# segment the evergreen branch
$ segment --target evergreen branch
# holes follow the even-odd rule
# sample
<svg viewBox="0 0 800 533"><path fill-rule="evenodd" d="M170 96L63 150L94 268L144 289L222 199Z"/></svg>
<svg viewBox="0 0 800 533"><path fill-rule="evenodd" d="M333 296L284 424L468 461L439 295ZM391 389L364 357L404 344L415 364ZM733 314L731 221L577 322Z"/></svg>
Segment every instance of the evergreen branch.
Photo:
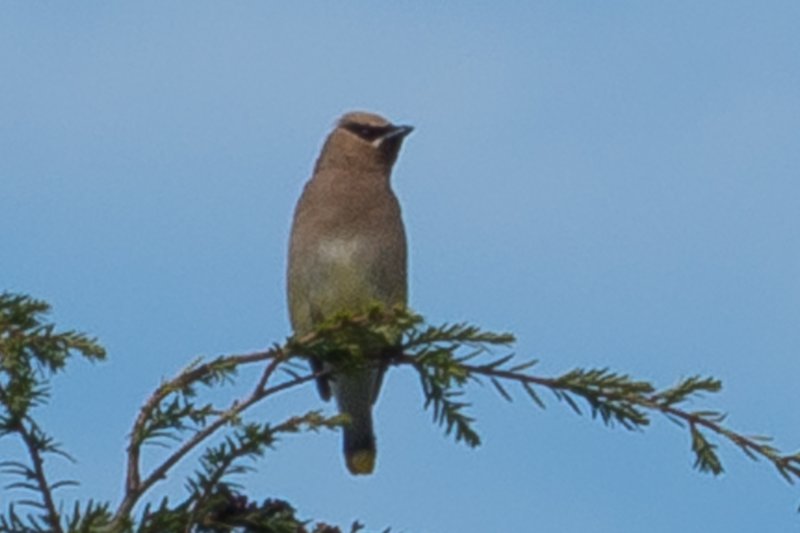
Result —
<svg viewBox="0 0 800 533"><path fill-rule="evenodd" d="M142 444L158 430L162 428L165 424L154 424L154 413L158 410L165 399L176 392L185 391L195 383L211 384L222 380L222 376L228 375L241 365L254 363L268 359L277 358L280 352L273 349L267 351L235 356L221 357L207 363L201 364L194 362L170 381L161 384L157 389L146 401L140 410L132 430L128 450L128 456L126 480L126 493L133 493L139 490L141 483L139 467ZM173 417L168 417L168 421L176 422L175 414L180 418L181 413L173 413ZM191 411L184 411L184 415L191 414Z"/></svg>
<svg viewBox="0 0 800 533"><path fill-rule="evenodd" d="M298 369L296 353L332 364L341 372L352 366L410 365L418 373L426 405L445 432L473 447L481 443L464 397L467 383L489 381L504 400L512 401L512 386L519 386L538 407L546 407L538 391L547 390L579 414L588 406L591 414L610 426L617 424L629 430L644 429L656 412L688 429L697 470L718 475L724 471L715 443L708 440L709 433L731 443L752 459L767 459L789 483L800 478L800 454L783 454L765 437L744 435L725 426L725 415L715 411L686 409L685 403L705 393L717 393L722 383L715 378L692 376L662 390L645 381L606 369L575 369L553 378L530 374L537 360L517 363L513 354L493 355L494 348L506 349L515 341L511 334L487 332L466 323L427 326L419 316L404 308L383 309L377 305L361 315L338 314L307 335L292 338L265 351L220 357L208 362L195 361L169 381L162 383L140 408L129 438L125 492L113 515L108 504L76 505L71 516L61 517L52 492L72 481L49 482L42 463L47 452L68 457L54 440L45 434L30 415L33 407L45 403L49 396L47 378L60 371L73 353L95 360L106 355L94 340L76 332L58 333L38 316L50 310L46 303L3 293L0 297L0 437L16 433L27 449L31 465L12 460L0 463L3 472L22 479L8 487L34 491L41 499L17 501L41 510L43 514L21 518L12 504L5 515L0 515L0 531L64 531L61 521L65 520L69 531L133 531L136 525L131 515L136 504L183 459L226 425L234 428L219 445L207 447L195 478L187 480L189 495L183 503L172 507L165 498L155 511L147 502L137 530L141 533L164 531L226 532L237 528L271 531L307 531L287 503L269 499L260 505L235 492L226 477L250 470L241 460L260 457L276 440L277 434L341 426L347 418L339 416L325 418L316 410L275 425L242 423L242 413L265 398L326 375L327 371L311 373ZM264 362L264 367L251 391L223 408L197 403L198 390L231 382L240 366ZM174 439L176 448L143 476L141 472L141 446ZM286 373L282 381L269 385L279 369ZM321 523L313 531L339 531ZM350 531L362 529L355 522Z"/></svg>
<svg viewBox="0 0 800 533"><path fill-rule="evenodd" d="M54 533L63 533L60 522L60 516L53 499L52 488L48 483L43 464L44 463L42 455L43 450L39 439L35 433L35 428L27 428L24 423L19 423L16 429L24 443L29 455L32 466L32 472L39 494L41 495L43 508L46 512L42 517L46 525L51 528Z"/></svg>
<svg viewBox="0 0 800 533"><path fill-rule="evenodd" d="M108 527L111 519L110 508L110 504L106 502L98 503L90 499L82 509L80 502L75 502L72 514L68 520L66 530L71 533L95 533L99 531L108 531Z"/></svg>
<svg viewBox="0 0 800 533"><path fill-rule="evenodd" d="M767 443L765 437L751 437L723 426L724 415L714 411L689 411L677 406L702 392L715 393L721 389L721 381L711 378L689 377L670 389L656 392L649 382L632 380L628 376L611 373L607 369L595 370L576 370L556 378L546 378L509 371L478 366L464 365L469 372L527 385L544 387L554 392L557 397L575 406L570 400L571 396L579 397L590 405L593 416L599 415L605 423L610 424L616 421L628 430L641 428L651 423L647 411L659 413L673 420L685 423L689 428L696 469L718 475L724 470L714 444L710 443L702 432L701 428L716 434L732 443L752 459L760 457L769 461L788 482L800 479L800 454L783 454Z"/></svg>
<svg viewBox="0 0 800 533"><path fill-rule="evenodd" d="M303 415L291 417L283 422L273 426L269 424L247 424L239 428L233 435L228 437L219 445L208 448L200 460L202 471L196 474L197 479L188 481L190 493L187 503L191 513L189 523L215 524L219 526L235 526L242 518L241 513L219 512L218 498L222 492L226 503L230 501L230 485L222 482L226 475L245 472L250 469L234 464L243 459L261 457L266 449L274 445L280 433L296 433L302 430L317 430L322 427L330 429L339 427L342 421L340 416L325 417L318 411L311 411ZM253 510L247 509L247 514Z"/></svg>
<svg viewBox="0 0 800 533"><path fill-rule="evenodd" d="M575 370L554 378L550 378L526 374L517 370L499 368L497 364L471 365L453 359L451 373L461 376L487 376L498 386L504 381L520 384L538 406L545 407L534 387L549 389L559 400L566 402L577 414L582 413L576 399L581 399L589 405L593 417L598 416L608 425L618 423L627 429L640 429L650 424L649 412L656 412L687 426L690 432L692 449L695 455L695 466L698 470L718 475L724 470L714 444L710 443L701 430L707 430L729 441L752 459L763 458L771 463L782 477L791 483L800 479L800 453L784 454L768 443L771 439L759 436L751 437L723 426L724 416L716 411L687 411L678 405L702 393L715 393L721 389L721 382L713 378L691 377L681 381L674 387L657 392L650 383L612 372L607 369ZM395 361L412 365L418 370L431 362L415 356L401 356ZM429 389L425 391L429 402L437 402L443 391ZM509 395L501 385L498 391L507 400Z"/></svg>
<svg viewBox="0 0 800 533"><path fill-rule="evenodd" d="M490 353L494 347L510 345L515 340L511 334L486 332L467 324L447 324L437 327L424 325L416 314L405 315L403 351L392 359L393 364L408 364L418 372L425 397L425 406L433 409L434 421L443 426L448 434L455 430L456 441L463 440L470 446L477 446L481 440L472 427L473 419L465 414L468 403L455 400L463 394L466 384L482 377L488 378L502 398L510 401L512 397L505 385L512 383L520 386L538 407L544 408L545 404L536 388L547 389L577 413L581 413L580 400L587 404L593 417L598 417L607 425L618 424L629 430L641 429L650 424L650 413L659 413L671 420L689 428L696 469L718 475L724 471L714 443L708 441L704 432L710 432L731 443L752 459L763 458L770 462L784 479L790 482L800 479L800 453L784 454L770 444L771 439L759 436L749 436L723 426L725 416L715 411L688 411L682 404L705 393L715 393L721 390L721 381L711 377L693 376L679 381L675 386L660 390L647 381L635 379L606 369L576 369L556 377L541 377L528 372L538 361L513 363L513 354L496 357L484 363L475 363L475 359ZM458 353L466 346L470 351L465 355Z"/></svg>
<svg viewBox="0 0 800 533"><path fill-rule="evenodd" d="M265 385L287 355L281 348L276 347L266 351L243 355L223 357L202 365L193 365L171 380L161 385L157 391L148 399L142 408L133 429L128 454L128 470L125 494L115 514L114 522L118 524L129 516L136 503L154 484L163 479L172 468L191 451L225 425L237 422L240 414L245 410L266 398L284 390L295 387L319 377L322 373L303 375L270 387ZM230 373L241 365L270 360L254 390L245 398L233 401L227 410L214 414L215 418L203 427L199 428L145 478L141 480L139 467L141 445L147 440L145 433L149 422L161 403L171 394L185 389L193 383L218 374L221 368Z"/></svg>
<svg viewBox="0 0 800 533"><path fill-rule="evenodd" d="M31 467L15 462L4 462L4 471L18 475L25 481L11 484L10 487L30 490L38 494L40 501L26 500L19 502L43 510L39 517L29 515L27 529L62 532L61 518L53 496L55 490L76 483L66 480L49 483L44 467L44 454L55 454L72 460L51 437L47 436L31 416L32 409L46 402L49 396L48 379L63 370L68 360L76 354L93 361L105 359L106 352L95 339L74 331L57 332L54 324L43 320L51 308L47 303L29 297L4 292L0 294L0 438L13 434L20 438L27 452ZM21 521L12 508L9 516L14 527L21 526Z"/></svg>

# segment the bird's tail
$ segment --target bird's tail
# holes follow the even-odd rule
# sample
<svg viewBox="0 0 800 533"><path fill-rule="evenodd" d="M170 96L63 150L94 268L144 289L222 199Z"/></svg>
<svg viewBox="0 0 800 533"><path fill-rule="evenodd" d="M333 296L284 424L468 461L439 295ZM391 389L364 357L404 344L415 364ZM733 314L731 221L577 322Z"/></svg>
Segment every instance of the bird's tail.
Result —
<svg viewBox="0 0 800 533"><path fill-rule="evenodd" d="M343 449L348 470L355 475L365 475L373 472L376 460L376 441L373 429L372 414L372 403L378 371L371 369L365 369L351 372L336 374L332 384L333 392L337 400L340 413L347 415L348 421L343 427Z"/></svg>
<svg viewBox="0 0 800 533"><path fill-rule="evenodd" d="M371 427L371 419L365 424L363 420L356 424L344 427L344 451L347 467L350 472L355 475L367 475L372 473L374 469L376 461L376 448L375 437Z"/></svg>

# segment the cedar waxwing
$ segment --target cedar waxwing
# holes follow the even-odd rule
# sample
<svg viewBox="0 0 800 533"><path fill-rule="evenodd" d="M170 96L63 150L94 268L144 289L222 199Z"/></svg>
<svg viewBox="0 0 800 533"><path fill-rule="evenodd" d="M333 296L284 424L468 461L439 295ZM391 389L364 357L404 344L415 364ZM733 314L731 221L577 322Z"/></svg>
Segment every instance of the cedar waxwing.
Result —
<svg viewBox="0 0 800 533"><path fill-rule="evenodd" d="M377 302L388 306L405 305L407 301L407 245L400 207L390 185L391 172L404 138L412 131L413 127L393 125L381 116L364 112L350 112L341 117L325 142L312 174L296 206L290 238L288 266L288 299L290 318L296 335L306 334L327 318L340 312L358 314L366 311ZM327 364L312 359L313 371L332 370L332 374L318 379L320 396L327 401L333 393L341 413L349 415L350 423L344 427L344 452L348 469L352 474L369 474L374 470L376 449L372 420L372 406L378 395L385 366L337 372Z"/></svg>

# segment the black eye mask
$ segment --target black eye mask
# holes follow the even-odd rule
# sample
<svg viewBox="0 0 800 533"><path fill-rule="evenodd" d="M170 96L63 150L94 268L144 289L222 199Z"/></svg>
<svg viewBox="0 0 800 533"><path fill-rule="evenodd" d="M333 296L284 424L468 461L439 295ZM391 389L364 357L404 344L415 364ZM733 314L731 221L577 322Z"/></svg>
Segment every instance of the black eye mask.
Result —
<svg viewBox="0 0 800 533"><path fill-rule="evenodd" d="M351 122L342 124L341 127L349 131L367 142L372 142L384 135L392 131L394 127L390 125L382 126L373 126Z"/></svg>

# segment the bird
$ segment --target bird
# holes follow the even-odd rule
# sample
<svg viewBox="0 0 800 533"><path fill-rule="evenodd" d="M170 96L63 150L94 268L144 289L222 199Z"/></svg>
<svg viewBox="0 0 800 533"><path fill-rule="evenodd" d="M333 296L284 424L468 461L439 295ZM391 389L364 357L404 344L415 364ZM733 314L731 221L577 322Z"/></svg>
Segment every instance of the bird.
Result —
<svg viewBox="0 0 800 533"><path fill-rule="evenodd" d="M364 111L352 111L341 116L328 136L295 208L290 236L287 270L287 295L290 321L296 336L308 334L327 319L340 313L356 314L367 312L375 303L388 307L407 306L407 240L399 202L391 186L392 171L405 137L415 128L408 125L396 125L378 114ZM377 449L373 428L372 409L379 393L387 363L385 359L379 364L338 372L334 364L311 358L312 371L325 373L316 380L321 399L328 401L333 395L340 413L347 415L348 422L343 427L343 450L347 468L352 475L367 475L374 471ZM381 354L371 354L380 360Z"/></svg>

